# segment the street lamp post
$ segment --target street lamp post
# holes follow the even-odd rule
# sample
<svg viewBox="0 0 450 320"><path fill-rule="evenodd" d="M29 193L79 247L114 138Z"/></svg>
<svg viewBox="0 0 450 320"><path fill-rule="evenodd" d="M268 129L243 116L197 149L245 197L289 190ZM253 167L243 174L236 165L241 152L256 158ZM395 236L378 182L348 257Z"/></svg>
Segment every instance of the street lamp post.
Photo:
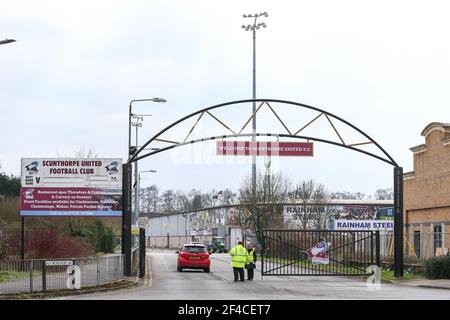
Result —
<svg viewBox="0 0 450 320"><path fill-rule="evenodd" d="M138 177L137 186L136 190L139 195L140 193L140 188L141 174L144 173L157 173L157 171L155 170L143 170L145 171L140 171ZM137 210L137 213L139 213L139 210ZM139 203L137 204L138 206L139 208Z"/></svg>
<svg viewBox="0 0 450 320"><path fill-rule="evenodd" d="M129 130L128 153L128 161L137 150L138 148L138 138L139 118L137 118L136 125L136 145L133 149L131 146L131 120L133 115L132 110L132 104L135 102L141 102L148 101L162 103L168 102L164 99L160 98L152 98L148 99L135 99L130 102L129 107ZM138 174L138 162L136 161L134 165L135 167L135 208L134 213L132 219L132 224L136 224L136 220L139 215L139 205L138 182L139 179Z"/></svg>
<svg viewBox="0 0 450 320"><path fill-rule="evenodd" d="M246 31L252 30L253 34L253 91L252 98L256 100L256 30L259 30L260 27L266 28L268 26L263 22L257 24L257 19L263 16L268 17L267 12L262 12L264 13L243 15L244 18L254 18L253 24L243 25L242 24L242 28ZM255 195L256 189L256 157L254 154L252 157L252 186L253 196ZM256 141L255 132L256 134L256 114L255 116L256 108L256 102L253 102L252 111L253 116L252 121L252 127L253 131L252 142Z"/></svg>
<svg viewBox="0 0 450 320"><path fill-rule="evenodd" d="M145 228L143 228L139 227L139 278L143 278L145 274L145 264L146 248L145 237L146 239ZM139 172L138 176L136 192L139 194L140 192L140 177L141 173L149 172L151 173L155 173L158 171L154 170L145 170ZM139 208L139 203L137 203L137 207ZM137 210L137 213L139 213L139 210Z"/></svg>

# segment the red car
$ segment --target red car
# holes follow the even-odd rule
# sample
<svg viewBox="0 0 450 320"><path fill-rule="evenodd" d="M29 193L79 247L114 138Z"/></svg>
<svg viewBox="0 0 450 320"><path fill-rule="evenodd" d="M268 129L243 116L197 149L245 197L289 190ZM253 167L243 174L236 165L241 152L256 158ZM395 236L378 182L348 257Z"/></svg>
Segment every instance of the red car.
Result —
<svg viewBox="0 0 450 320"><path fill-rule="evenodd" d="M206 246L198 244L185 244L180 251L176 251L178 257L177 268L178 272L182 272L184 268L189 269L202 269L206 272L210 272L210 265L211 261Z"/></svg>

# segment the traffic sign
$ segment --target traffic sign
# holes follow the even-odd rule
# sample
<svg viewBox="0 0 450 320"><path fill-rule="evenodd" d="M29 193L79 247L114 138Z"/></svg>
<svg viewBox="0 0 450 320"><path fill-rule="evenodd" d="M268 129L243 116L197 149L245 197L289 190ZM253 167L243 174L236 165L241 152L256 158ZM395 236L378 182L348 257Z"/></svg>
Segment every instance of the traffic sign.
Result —
<svg viewBox="0 0 450 320"><path fill-rule="evenodd" d="M46 260L45 262L45 266L69 266L74 265L74 261L72 260Z"/></svg>
<svg viewBox="0 0 450 320"><path fill-rule="evenodd" d="M139 235L139 227L136 225L132 225L132 229L131 231L132 235Z"/></svg>
<svg viewBox="0 0 450 320"><path fill-rule="evenodd" d="M149 221L148 217L139 217L138 220L138 224L139 228L143 228L144 229L149 227Z"/></svg>

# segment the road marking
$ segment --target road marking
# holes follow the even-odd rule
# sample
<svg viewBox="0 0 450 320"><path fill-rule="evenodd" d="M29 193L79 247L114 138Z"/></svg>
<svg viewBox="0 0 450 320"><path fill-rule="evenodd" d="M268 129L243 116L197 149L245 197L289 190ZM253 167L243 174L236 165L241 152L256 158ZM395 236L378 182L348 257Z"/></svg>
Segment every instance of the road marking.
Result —
<svg viewBox="0 0 450 320"><path fill-rule="evenodd" d="M214 272L210 272L210 276L219 280L225 281L229 281L226 278L220 275L219 274Z"/></svg>

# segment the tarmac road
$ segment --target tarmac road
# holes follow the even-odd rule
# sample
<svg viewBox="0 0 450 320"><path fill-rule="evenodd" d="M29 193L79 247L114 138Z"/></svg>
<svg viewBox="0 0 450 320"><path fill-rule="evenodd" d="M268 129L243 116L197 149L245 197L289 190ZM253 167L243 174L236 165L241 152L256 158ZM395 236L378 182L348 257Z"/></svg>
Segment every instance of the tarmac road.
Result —
<svg viewBox="0 0 450 320"><path fill-rule="evenodd" d="M214 300L243 299L247 300L280 299L296 299L300 300L313 299L444 299L450 299L450 290L412 287L389 284L382 284L380 289L369 289L364 281L356 278L340 277L312 276L297 277L273 276L261 278L258 265L254 281L234 282L229 256L225 254L212 254L211 274L195 270L191 271L177 272L176 267L177 254L172 251L155 250L146 252L151 259L151 280L149 286L132 289L102 293L59 298L60 299L94 300L124 299L143 300L179 300L183 299L196 300Z"/></svg>

